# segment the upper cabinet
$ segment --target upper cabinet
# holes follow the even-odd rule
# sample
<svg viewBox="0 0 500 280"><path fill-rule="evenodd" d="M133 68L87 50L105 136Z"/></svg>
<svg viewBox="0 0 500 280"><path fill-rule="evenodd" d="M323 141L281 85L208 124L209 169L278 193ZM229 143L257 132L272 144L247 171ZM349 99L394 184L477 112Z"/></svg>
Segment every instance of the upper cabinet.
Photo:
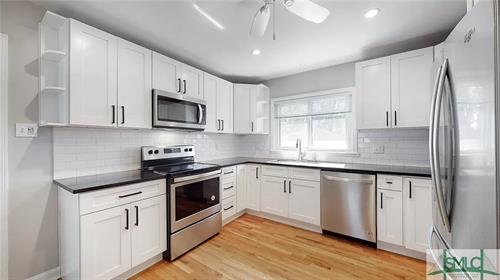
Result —
<svg viewBox="0 0 500 280"><path fill-rule="evenodd" d="M204 84L204 95L206 103L206 115L207 125L205 130L206 132L227 133L233 133L233 84L229 82L204 72L203 86Z"/></svg>
<svg viewBox="0 0 500 280"><path fill-rule="evenodd" d="M356 64L357 112L358 129L409 127L423 127L428 126L429 122L430 103L434 76L434 47L417 50L362 62Z"/></svg>
<svg viewBox="0 0 500 280"><path fill-rule="evenodd" d="M234 84L234 111L238 113L234 115L234 133L241 134L269 134L269 101L270 97L269 88L261 84L257 85L243 84Z"/></svg>
<svg viewBox="0 0 500 280"><path fill-rule="evenodd" d="M173 93L185 94L193 98L203 99L203 72L195 68L177 61L161 54L153 52L153 70L152 86L153 88Z"/></svg>
<svg viewBox="0 0 500 280"><path fill-rule="evenodd" d="M117 60L118 38L110 34L77 21L70 19L70 69L69 73L70 85L69 111L70 115L70 124L75 125L110 127L117 126Z"/></svg>
<svg viewBox="0 0 500 280"><path fill-rule="evenodd" d="M151 51L133 43L120 39L118 43L118 126L122 127L139 128L149 128L152 124L152 117L151 106L152 102L151 85Z"/></svg>

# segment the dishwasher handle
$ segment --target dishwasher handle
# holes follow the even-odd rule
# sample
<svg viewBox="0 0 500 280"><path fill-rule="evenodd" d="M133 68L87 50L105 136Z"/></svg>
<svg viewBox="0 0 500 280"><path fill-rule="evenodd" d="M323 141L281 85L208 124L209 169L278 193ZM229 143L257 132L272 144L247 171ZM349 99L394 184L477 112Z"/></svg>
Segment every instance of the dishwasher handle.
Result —
<svg viewBox="0 0 500 280"><path fill-rule="evenodd" d="M324 179L331 181L334 181L348 183L368 183L373 184L374 182L374 180L370 179L356 179L340 177L328 175L322 175Z"/></svg>

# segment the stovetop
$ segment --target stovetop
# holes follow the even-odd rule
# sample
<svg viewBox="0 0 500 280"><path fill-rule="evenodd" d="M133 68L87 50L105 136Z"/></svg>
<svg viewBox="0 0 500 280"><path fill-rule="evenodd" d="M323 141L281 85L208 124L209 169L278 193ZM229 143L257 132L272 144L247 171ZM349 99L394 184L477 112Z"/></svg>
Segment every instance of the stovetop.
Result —
<svg viewBox="0 0 500 280"><path fill-rule="evenodd" d="M213 164L200 163L194 162L188 163L174 164L155 166L151 166L146 169L166 176L175 177L185 176L203 173L213 171L220 169L220 166Z"/></svg>

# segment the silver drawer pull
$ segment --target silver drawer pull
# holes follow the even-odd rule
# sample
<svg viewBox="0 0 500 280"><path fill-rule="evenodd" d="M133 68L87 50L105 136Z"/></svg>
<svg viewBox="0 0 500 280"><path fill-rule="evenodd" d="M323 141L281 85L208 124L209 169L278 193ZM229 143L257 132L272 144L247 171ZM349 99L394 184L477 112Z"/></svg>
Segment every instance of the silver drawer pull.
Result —
<svg viewBox="0 0 500 280"><path fill-rule="evenodd" d="M234 186L229 186L231 187L224 188L224 190L228 190L234 188Z"/></svg>
<svg viewBox="0 0 500 280"><path fill-rule="evenodd" d="M235 206L233 205L229 206L228 208L224 208L224 211L227 211L233 208Z"/></svg>
<svg viewBox="0 0 500 280"><path fill-rule="evenodd" d="M142 191L139 191L134 193L123 195L118 196L119 198L123 198L136 195L142 194Z"/></svg>

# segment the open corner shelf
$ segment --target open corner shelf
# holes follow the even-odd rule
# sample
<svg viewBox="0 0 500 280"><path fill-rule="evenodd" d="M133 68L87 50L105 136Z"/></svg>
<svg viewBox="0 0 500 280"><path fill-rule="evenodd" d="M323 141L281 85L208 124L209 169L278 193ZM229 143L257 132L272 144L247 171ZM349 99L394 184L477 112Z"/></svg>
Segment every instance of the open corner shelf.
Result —
<svg viewBox="0 0 500 280"><path fill-rule="evenodd" d="M66 92L66 88L62 87L50 86L46 87L45 87L40 91L44 94L50 94L55 95L64 94Z"/></svg>
<svg viewBox="0 0 500 280"><path fill-rule="evenodd" d="M66 56L66 53L62 51L54 50L47 50L43 51L41 58L45 60L51 61L58 62Z"/></svg>

